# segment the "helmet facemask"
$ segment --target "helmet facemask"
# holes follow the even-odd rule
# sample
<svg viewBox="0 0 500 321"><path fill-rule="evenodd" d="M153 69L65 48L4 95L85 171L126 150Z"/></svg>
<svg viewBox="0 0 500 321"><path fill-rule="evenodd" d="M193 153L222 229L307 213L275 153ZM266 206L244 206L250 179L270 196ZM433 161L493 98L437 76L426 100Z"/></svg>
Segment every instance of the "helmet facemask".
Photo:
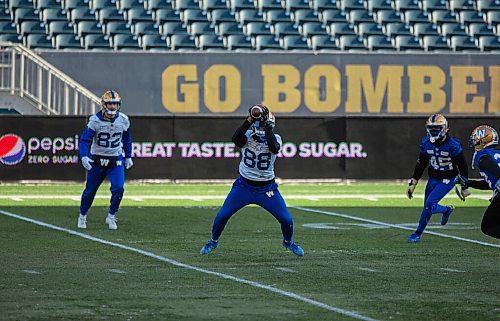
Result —
<svg viewBox="0 0 500 321"><path fill-rule="evenodd" d="M448 123L446 119L443 115L439 114L435 114L430 116L426 123L426 129L427 135L432 143L438 142L443 140L448 132L449 128L448 127Z"/></svg>
<svg viewBox="0 0 500 321"><path fill-rule="evenodd" d="M121 107L121 97L117 92L113 90L110 90L105 92L101 98L101 106L103 114L106 118L111 119L115 117L118 113Z"/></svg>

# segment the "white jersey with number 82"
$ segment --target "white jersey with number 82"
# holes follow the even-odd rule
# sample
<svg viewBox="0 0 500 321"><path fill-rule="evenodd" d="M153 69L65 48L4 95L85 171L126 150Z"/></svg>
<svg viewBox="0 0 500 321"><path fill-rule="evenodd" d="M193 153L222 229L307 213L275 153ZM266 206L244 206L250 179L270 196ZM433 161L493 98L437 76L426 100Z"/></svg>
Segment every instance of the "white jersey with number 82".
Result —
<svg viewBox="0 0 500 321"><path fill-rule="evenodd" d="M265 181L275 179L274 169L274 165L277 155L272 153L269 149L267 143L257 141L252 138L253 131L247 131L246 133L247 141L245 145L241 150L241 160L239 166L239 171L240 175L247 179L255 181ZM278 143L282 146L282 140L281 135L275 134Z"/></svg>
<svg viewBox="0 0 500 321"><path fill-rule="evenodd" d="M113 122L101 120L95 115L91 116L87 125L87 127L95 132L91 148L91 155L110 156L118 156L122 154L122 138L123 132L129 128L130 124L128 117L122 113L119 113L117 118Z"/></svg>

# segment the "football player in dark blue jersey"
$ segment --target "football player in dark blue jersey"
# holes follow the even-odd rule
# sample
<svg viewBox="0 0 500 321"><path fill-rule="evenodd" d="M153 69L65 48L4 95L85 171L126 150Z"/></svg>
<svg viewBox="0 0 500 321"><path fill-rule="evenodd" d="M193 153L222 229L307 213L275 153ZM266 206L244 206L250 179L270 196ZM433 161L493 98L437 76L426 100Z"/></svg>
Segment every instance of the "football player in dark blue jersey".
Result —
<svg viewBox="0 0 500 321"><path fill-rule="evenodd" d="M407 193L408 198L412 199L415 188L425 169L428 165L428 180L425 191L424 205L416 231L408 237L408 242L420 242L422 234L433 214L442 214L441 225L445 225L454 209L453 206L445 206L438 204L454 186L455 179L459 174L466 181L468 177L468 171L465 159L461 145L457 139L448 136L449 128L447 119L441 114L433 114L428 119L425 126L427 135L422 139L420 146L420 153L414 171L413 175L408 184Z"/></svg>
<svg viewBox="0 0 500 321"><path fill-rule="evenodd" d="M472 169L478 168L482 179L459 180L455 181L461 185L457 193L464 200L470 193L466 192L468 187L484 190L493 190L493 196L489 205L484 214L481 224L481 231L485 234L495 238L500 239L500 151L498 147L499 139L498 133L493 127L486 125L480 125L473 130L469 138L469 146L474 148L475 151L472 162Z"/></svg>

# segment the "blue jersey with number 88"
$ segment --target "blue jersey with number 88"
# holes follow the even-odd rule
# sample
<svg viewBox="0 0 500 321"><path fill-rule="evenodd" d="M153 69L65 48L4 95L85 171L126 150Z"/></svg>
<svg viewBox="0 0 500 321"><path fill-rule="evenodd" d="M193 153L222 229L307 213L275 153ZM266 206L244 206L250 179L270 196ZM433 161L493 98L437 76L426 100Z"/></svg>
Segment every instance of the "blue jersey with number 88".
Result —
<svg viewBox="0 0 500 321"><path fill-rule="evenodd" d="M254 181L265 181L275 179L274 165L277 155L272 153L270 151L266 141L262 139L257 140L253 138L253 132L249 130L246 133L247 141L245 145L241 150L241 160L239 166L239 171L240 175L247 179ZM280 135L275 134L278 143L282 146L282 140Z"/></svg>

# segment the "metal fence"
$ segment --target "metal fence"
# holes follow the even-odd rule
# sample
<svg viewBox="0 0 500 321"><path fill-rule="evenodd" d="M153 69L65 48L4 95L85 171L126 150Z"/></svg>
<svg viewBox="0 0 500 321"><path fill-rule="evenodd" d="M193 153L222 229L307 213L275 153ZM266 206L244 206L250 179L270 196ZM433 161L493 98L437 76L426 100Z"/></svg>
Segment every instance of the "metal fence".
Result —
<svg viewBox="0 0 500 321"><path fill-rule="evenodd" d="M37 108L43 113L49 115L78 115L95 113L99 105L99 98L91 92L46 61L33 52L20 45L0 42L0 92L8 93L12 95L16 95L21 97Z"/></svg>

